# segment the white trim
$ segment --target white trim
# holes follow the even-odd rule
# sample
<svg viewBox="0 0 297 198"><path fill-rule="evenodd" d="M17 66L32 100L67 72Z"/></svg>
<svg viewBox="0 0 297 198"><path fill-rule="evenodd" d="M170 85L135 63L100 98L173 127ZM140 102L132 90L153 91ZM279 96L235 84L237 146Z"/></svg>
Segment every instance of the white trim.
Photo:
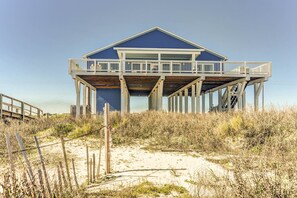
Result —
<svg viewBox="0 0 297 198"><path fill-rule="evenodd" d="M122 51L152 51L156 52L157 51L164 52L168 51L173 52L171 51L182 52L187 52L192 53L204 51L206 50L202 49L192 49L176 48L130 48L124 47L126 48L117 47L112 48L115 50Z"/></svg>
<svg viewBox="0 0 297 198"><path fill-rule="evenodd" d="M145 34L155 30L158 30L180 40L196 47L201 48L208 52L218 56L225 59L225 60L229 59L225 56L220 54L206 48L202 46L190 41L183 38L175 34L161 28L157 26L156 26L140 33L134 35L127 38L111 44L102 48L97 49L93 51L83 55L84 59L85 58L96 53L104 50L122 43L128 41Z"/></svg>

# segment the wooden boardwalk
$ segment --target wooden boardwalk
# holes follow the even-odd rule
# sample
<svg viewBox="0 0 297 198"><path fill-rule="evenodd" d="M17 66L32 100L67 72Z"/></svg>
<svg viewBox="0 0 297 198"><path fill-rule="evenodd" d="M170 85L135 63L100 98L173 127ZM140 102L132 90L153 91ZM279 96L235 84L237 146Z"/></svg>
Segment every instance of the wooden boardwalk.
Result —
<svg viewBox="0 0 297 198"><path fill-rule="evenodd" d="M40 109L25 102L11 97L0 93L0 119L7 118L17 119L22 120L27 120L39 118L43 115L43 111Z"/></svg>

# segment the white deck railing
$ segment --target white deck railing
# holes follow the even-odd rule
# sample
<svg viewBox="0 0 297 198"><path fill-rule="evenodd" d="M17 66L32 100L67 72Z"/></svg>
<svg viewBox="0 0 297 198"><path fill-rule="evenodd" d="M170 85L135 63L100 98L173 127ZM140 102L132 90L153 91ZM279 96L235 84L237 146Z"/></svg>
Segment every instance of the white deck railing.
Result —
<svg viewBox="0 0 297 198"><path fill-rule="evenodd" d="M69 59L69 74L87 74L114 73L118 73L127 74L131 73L148 74L153 73L176 74L188 74L211 75L260 75L264 77L270 77L272 72L271 62L245 62L217 61L169 61L161 60L163 61L151 60L122 60L114 59L116 60L108 59Z"/></svg>

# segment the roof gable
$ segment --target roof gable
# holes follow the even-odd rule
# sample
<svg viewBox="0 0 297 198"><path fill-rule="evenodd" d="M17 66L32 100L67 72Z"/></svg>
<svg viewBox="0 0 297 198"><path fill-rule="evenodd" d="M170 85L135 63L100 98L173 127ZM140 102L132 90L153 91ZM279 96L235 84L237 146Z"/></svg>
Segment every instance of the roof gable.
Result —
<svg viewBox="0 0 297 198"><path fill-rule="evenodd" d="M185 49L200 49L183 41L165 33L157 29L152 31L135 38L115 46L115 47L142 48L166 48Z"/></svg>
<svg viewBox="0 0 297 198"><path fill-rule="evenodd" d="M225 60L227 59L227 57L210 50L202 46L196 44L183 38L165 30L158 27L155 27L135 35L102 48L93 51L89 53L82 56L86 58L109 59L117 59L118 57L116 51L112 48L116 47L135 48L166 48L171 49L169 48L176 49L204 49L207 53L217 57L218 59Z"/></svg>

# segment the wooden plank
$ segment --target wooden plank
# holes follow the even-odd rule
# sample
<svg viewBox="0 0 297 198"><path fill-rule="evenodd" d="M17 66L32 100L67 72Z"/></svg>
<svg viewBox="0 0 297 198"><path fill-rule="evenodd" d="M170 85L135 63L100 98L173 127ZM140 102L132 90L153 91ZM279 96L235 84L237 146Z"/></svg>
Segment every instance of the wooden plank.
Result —
<svg viewBox="0 0 297 198"><path fill-rule="evenodd" d="M105 168L106 174L109 174L110 172L110 156L110 138L109 121L109 104L107 103L105 103L104 112L104 123L105 139L105 157L106 155Z"/></svg>
<svg viewBox="0 0 297 198"><path fill-rule="evenodd" d="M63 153L64 160L65 162L66 172L69 184L70 189L72 192L72 187L70 173L68 163L66 152L65 143L63 136L61 136L61 141Z"/></svg>

